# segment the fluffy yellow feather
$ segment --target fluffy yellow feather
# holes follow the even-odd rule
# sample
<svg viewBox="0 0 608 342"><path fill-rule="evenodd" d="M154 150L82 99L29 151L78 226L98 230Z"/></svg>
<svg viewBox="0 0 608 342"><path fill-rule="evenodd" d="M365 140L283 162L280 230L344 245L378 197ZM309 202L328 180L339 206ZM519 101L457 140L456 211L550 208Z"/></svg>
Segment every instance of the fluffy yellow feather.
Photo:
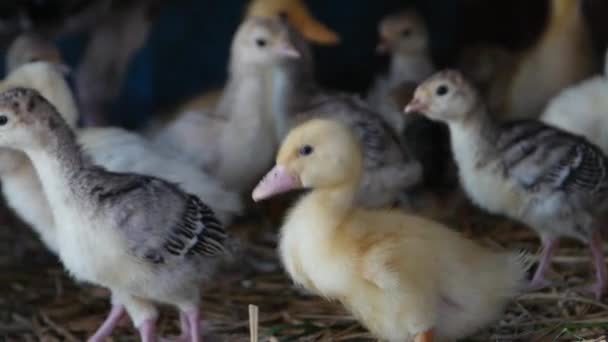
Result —
<svg viewBox="0 0 608 342"><path fill-rule="evenodd" d="M367 210L355 208L353 202L362 171L362 155L358 141L349 129L336 122L325 120L312 120L292 130L285 140L278 154L277 164L254 190L253 196L256 201L296 188L312 188L292 209L281 229L280 254L284 267L295 283L318 295L342 302L376 337L390 341L418 341L449 340L466 336L498 318L509 300L523 288L527 262L520 253L493 252L481 246L440 224L423 218L392 210Z"/></svg>
<svg viewBox="0 0 608 342"><path fill-rule="evenodd" d="M550 11L546 28L534 45L516 57L512 64L504 68L494 83L489 95L491 109L499 114L501 119L527 119L539 117L548 101L564 88L580 81L592 75L594 71L594 61L591 38L582 10L582 0L550 0Z"/></svg>

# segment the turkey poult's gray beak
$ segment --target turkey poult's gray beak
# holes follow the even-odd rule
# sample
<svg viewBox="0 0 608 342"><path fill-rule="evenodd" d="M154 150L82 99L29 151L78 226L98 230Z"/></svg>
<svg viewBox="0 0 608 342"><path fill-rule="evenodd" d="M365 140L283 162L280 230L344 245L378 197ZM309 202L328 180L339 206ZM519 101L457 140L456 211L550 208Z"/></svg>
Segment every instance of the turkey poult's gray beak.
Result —
<svg viewBox="0 0 608 342"><path fill-rule="evenodd" d="M415 96L410 102L404 109L405 114L410 114L414 113L419 114L424 114L428 108L428 106L417 98Z"/></svg>
<svg viewBox="0 0 608 342"><path fill-rule="evenodd" d="M294 175L292 175L286 167L282 165L276 165L273 169L269 171L253 190L252 197L255 202L262 200L296 189L301 188L301 183L298 177Z"/></svg>
<svg viewBox="0 0 608 342"><path fill-rule="evenodd" d="M301 58L301 55L292 44L286 41L285 42L281 42L275 47L274 52L279 56L288 58L292 58L296 59Z"/></svg>

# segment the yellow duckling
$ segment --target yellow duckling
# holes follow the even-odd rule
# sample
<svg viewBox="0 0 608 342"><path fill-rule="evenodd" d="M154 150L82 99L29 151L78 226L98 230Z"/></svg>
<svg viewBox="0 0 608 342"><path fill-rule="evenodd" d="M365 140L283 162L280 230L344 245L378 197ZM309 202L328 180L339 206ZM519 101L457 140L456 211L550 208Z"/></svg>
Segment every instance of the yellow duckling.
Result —
<svg viewBox="0 0 608 342"><path fill-rule="evenodd" d="M391 341L413 341L453 340L469 335L499 318L509 300L523 289L528 262L522 254L490 251L440 224L423 218L392 210L363 210L353 206L362 173L362 153L358 141L347 127L333 121L314 119L292 130L286 138L278 154L276 165L253 191L253 198L257 201L297 188L309 188L313 190L302 197L292 209L281 230L280 255L284 267L295 283L318 295L341 302L379 339Z"/></svg>
<svg viewBox="0 0 608 342"><path fill-rule="evenodd" d="M340 40L340 36L315 18L313 16L303 0L253 0L249 6L247 12L247 17L258 16L264 17L267 16L274 16L278 14L286 16L288 21L309 40L316 43L326 45L337 45Z"/></svg>

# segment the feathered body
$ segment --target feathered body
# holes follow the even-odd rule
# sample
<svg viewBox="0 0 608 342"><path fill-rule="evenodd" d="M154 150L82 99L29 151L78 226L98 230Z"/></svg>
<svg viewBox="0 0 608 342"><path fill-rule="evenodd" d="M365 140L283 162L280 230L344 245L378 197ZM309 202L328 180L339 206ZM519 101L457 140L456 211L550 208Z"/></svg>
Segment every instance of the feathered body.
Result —
<svg viewBox="0 0 608 342"><path fill-rule="evenodd" d="M28 155L39 176L56 224L59 255L66 268L76 279L104 286L112 290L113 298L125 307L137 327L142 328L142 337L147 341L158 314L153 303L160 302L174 305L184 312L198 312L199 288L200 281L209 277L225 250L224 243L226 235L220 222L215 217L213 211L195 196L187 194L171 183L153 177L127 173L114 173L94 165L81 151L74 134L53 107L34 90L18 88L3 93L0 97L0 107L9 124L1 128L0 141L1 146L19 149ZM189 329L198 332L198 325Z"/></svg>
<svg viewBox="0 0 608 342"><path fill-rule="evenodd" d="M600 149L583 138L537 121L517 121L498 125L489 115L479 95L460 73L453 71L445 71L437 74L418 87L414 98L406 110L420 112L432 119L448 123L454 155L459 168L461 184L474 203L492 213L506 216L526 224L538 232L545 246L543 257L533 280L534 286L544 282L543 274L560 237L570 237L591 245L598 279L593 289L596 296L600 297L608 281L605 264L602 257L600 229L608 211L608 160Z"/></svg>
<svg viewBox="0 0 608 342"><path fill-rule="evenodd" d="M496 253L480 246L438 223L397 211L357 209L353 204L362 172L362 157L358 139L344 125L328 120L312 120L294 129L287 137L279 152L276 166L258 186L254 192L254 199L263 199L293 188L310 188L311 192L305 195L293 207L281 228L279 249L282 262L287 272L295 283L320 296L341 302L379 339L391 341L412 341L415 337L432 331L437 340L450 340L466 336L498 318L508 300L522 290L527 266L524 257L517 253Z"/></svg>

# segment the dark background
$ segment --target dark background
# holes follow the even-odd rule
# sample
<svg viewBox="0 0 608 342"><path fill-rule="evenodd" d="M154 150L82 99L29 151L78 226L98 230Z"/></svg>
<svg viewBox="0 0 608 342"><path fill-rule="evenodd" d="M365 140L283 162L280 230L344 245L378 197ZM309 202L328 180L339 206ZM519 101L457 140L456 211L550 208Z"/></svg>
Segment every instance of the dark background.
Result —
<svg viewBox="0 0 608 342"><path fill-rule="evenodd" d="M324 85L359 92L364 91L376 73L385 67L386 60L373 54L377 39L376 27L379 20L387 13L410 6L416 7L427 21L431 31L433 56L439 67L449 66L461 45L483 41L500 43L514 50L520 49L532 43L544 26L548 4L547 0L368 0L308 0L307 3L316 17L341 35L341 44L334 47L315 47L317 77ZM226 66L231 38L243 15L247 1L242 0L175 0L163 2L159 16L152 29L147 42L131 62L125 84L112 112L111 122L132 128L140 126L152 115L162 113L199 92L221 86L226 78ZM608 35L608 0L581 0L594 33L599 55L605 46ZM61 38L58 42L65 58L72 67L77 66L87 34L80 34Z"/></svg>

